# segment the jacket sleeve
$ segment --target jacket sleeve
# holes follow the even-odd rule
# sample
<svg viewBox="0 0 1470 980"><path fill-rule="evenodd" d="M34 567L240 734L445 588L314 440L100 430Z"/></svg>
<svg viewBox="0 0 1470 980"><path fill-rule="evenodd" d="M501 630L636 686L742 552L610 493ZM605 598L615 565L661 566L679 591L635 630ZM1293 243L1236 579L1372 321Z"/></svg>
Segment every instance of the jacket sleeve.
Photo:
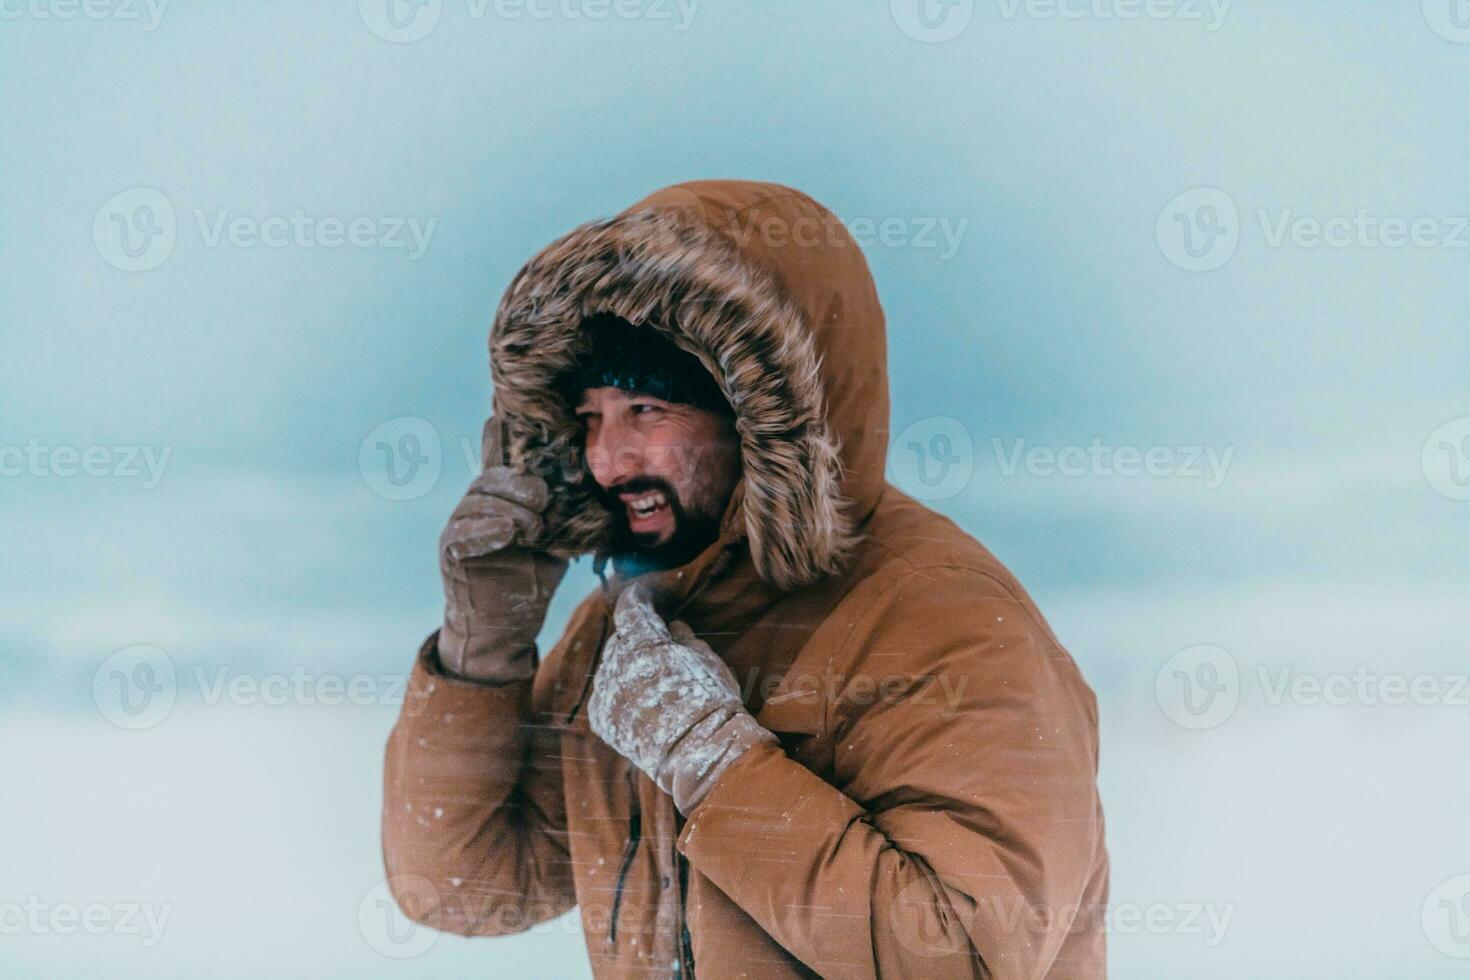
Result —
<svg viewBox="0 0 1470 980"><path fill-rule="evenodd" d="M387 743L381 840L389 886L401 909L412 919L438 929L464 935L501 935L521 932L576 905L566 841L566 821L556 731L532 722L532 680L503 685L480 684L445 674L437 663L437 632L425 642L412 669L399 719Z"/></svg>
<svg viewBox="0 0 1470 980"><path fill-rule="evenodd" d="M1073 663L1029 604L997 579L974 569L948 567L911 570L854 613L835 663L850 665L847 677L828 676L811 696L820 702L832 743L830 784L771 743L758 745L729 768L687 822L678 842L682 853L788 951L824 978L981 977L1101 976L1100 942L1067 944L1090 949L1088 963L1063 964L1057 959L1073 930L1093 930L1106 893L1101 811L1096 792L1096 703Z"/></svg>

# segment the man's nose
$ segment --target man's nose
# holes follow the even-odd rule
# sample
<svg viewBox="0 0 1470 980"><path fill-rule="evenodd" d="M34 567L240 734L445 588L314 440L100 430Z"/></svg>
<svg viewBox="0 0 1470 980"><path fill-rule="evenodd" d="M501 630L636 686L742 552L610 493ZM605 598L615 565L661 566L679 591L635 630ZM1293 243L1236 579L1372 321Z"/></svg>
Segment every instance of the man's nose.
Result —
<svg viewBox="0 0 1470 980"><path fill-rule="evenodd" d="M642 440L635 430L614 420L604 420L595 436L589 438L587 451L589 467L595 480L604 488L613 486L641 473L644 465L644 456Z"/></svg>

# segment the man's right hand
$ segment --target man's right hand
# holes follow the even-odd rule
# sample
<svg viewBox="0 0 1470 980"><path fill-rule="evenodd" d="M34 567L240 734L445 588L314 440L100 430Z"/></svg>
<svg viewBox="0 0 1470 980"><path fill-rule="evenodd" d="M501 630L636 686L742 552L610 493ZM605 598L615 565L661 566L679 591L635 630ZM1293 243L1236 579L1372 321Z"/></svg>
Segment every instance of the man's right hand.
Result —
<svg viewBox="0 0 1470 980"><path fill-rule="evenodd" d="M439 662L448 673L484 682L501 683L529 679L536 666L535 639L544 621L548 605L569 564L536 548L545 530L541 515L549 500L548 486L539 476L516 472L503 463L501 425L494 417L485 425L484 454L485 466L451 516L438 542L446 602L445 621L438 640Z"/></svg>

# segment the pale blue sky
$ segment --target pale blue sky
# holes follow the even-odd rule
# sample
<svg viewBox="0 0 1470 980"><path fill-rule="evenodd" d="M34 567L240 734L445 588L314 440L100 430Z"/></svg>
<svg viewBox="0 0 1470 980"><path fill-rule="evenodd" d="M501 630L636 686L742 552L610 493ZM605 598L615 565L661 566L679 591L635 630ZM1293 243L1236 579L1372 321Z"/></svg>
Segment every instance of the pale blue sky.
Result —
<svg viewBox="0 0 1470 980"><path fill-rule="evenodd" d="M1147 851L1161 830L1138 797L1175 792L1222 742L1156 735L1155 673L1175 650L1221 642L1243 663L1389 671L1464 669L1470 505L1438 490L1421 457L1432 432L1470 414L1470 233L1454 220L1470 213L1470 47L1435 33L1435 0L1231 4L1217 30L1184 18L1101 19L1118 0L1090 0L1075 21L982 1L959 37L934 45L905 35L885 3L698 3L685 29L672 1L669 19L476 17L472 0L444 0L436 28L412 44L375 37L355 3L167 3L158 21L37 18L57 0L37 0L0 32L0 447L125 447L168 453L160 480L24 472L0 477L0 710L86 737L134 737L96 726L90 682L102 659L131 644L157 644L181 667L227 664L237 671L401 671L440 613L434 539L469 476L460 440L475 442L489 401L485 339L497 300L521 262L557 235L673 181L716 176L776 180L802 188L846 218L963 229L952 250L875 243L867 250L889 318L894 433L936 416L957 420L974 445L964 489L935 502L1010 564L1042 605L1104 701L1105 772L1119 888L1174 901L1210 896L1249 856L1194 874ZM1355 753L1402 740L1431 809L1466 805L1412 736L1447 731L1464 745L1464 708L1371 715L1271 714L1259 705L1246 747L1224 757L1252 805L1269 808L1283 790L1249 781L1280 766L1287 729L1314 747L1327 725ZM1267 937L1294 850L1281 841L1236 895L1239 938L1207 953L1119 938L1120 965L1190 962L1189 975L1262 974L1247 929ZM1105 446L1230 452L1221 484L1190 477L1006 474L1012 447ZM376 241L401 217L431 228L426 249L210 244L219 220L289 218L298 211L313 220L368 218ZM1379 882L1350 912L1399 925L1416 976L1450 975L1417 928L1421 894L1470 860L1448 830L1420 839L1423 874ZM404 502L380 497L358 465L365 435L403 415L426 418L441 439L441 476L431 490ZM1239 247L1220 269L1194 273L1173 265L1155 227L1167 204L1193 188L1219 188L1238 210ZM175 210L175 246L155 269L121 272L93 239L103 205L132 187L158 190ZM1272 245L1278 222L1358 216L1430 220L1450 240L1433 247ZM1287 822L1325 827L1361 774L1318 772L1312 748ZM1363 928L1332 940L1354 951L1320 975L1374 977L1401 940ZM369 780L389 712L363 746L331 757ZM1344 924L1326 882L1313 879L1323 935ZM581 566L558 597L549 630L592 579ZM1192 815L1219 837L1240 831L1238 816ZM0 803L0 831L33 826ZM1140 773L1174 765L1178 776L1152 785ZM169 964L194 964L187 941Z"/></svg>

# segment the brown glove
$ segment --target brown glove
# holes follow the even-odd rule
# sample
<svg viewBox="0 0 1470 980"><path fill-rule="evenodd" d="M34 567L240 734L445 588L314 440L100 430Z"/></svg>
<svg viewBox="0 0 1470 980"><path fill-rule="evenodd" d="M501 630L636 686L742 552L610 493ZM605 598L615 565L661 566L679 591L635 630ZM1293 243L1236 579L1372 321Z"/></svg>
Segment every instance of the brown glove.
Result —
<svg viewBox="0 0 1470 980"><path fill-rule="evenodd" d="M754 744L777 739L759 725L744 708L736 679L726 664L680 620L667 626L654 608L645 586L636 584L621 593L614 614L615 631L604 646L587 711L591 730L622 756L630 760L672 796L680 812L688 815L704 799L722 772Z"/></svg>
<svg viewBox="0 0 1470 980"><path fill-rule="evenodd" d="M517 473L504 463L503 426L493 417L485 425L483 473L473 481L442 532L438 548L447 606L438 642L439 661L448 673L480 681L502 683L527 679L534 674L537 658L535 643L553 593L564 575L568 563L534 548L545 532L541 515L550 498L546 482L536 475Z"/></svg>

